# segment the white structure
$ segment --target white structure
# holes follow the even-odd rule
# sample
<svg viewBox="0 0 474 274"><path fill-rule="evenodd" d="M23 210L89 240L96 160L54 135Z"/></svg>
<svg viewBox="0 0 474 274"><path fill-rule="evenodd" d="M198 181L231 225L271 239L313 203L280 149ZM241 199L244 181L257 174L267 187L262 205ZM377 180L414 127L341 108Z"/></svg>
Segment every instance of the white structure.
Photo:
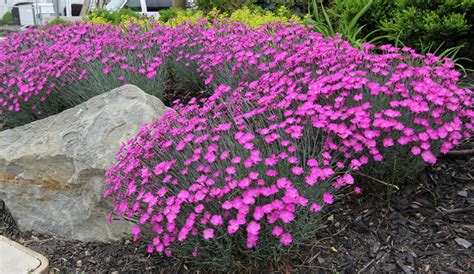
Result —
<svg viewBox="0 0 474 274"><path fill-rule="evenodd" d="M76 4L80 5L84 5L84 0L0 0L0 20L6 12L12 12L16 24L25 25L33 25L43 23L54 18L55 14L54 5L54 1L57 1L59 8L59 16L67 20L77 20L81 18L77 16L72 17L72 5ZM179 0L111 0L105 8L111 11L116 11L122 8L128 8L148 16L159 17L158 10L173 7L178 7L185 8L187 3L193 1ZM89 7L91 9L95 9L95 1L90 1L93 6Z"/></svg>
<svg viewBox="0 0 474 274"><path fill-rule="evenodd" d="M21 25L33 25L36 23L40 23L42 16L55 16L54 5L54 0L0 0L0 20L6 12L11 12L15 16L19 17L19 22L15 22ZM85 0L58 0L59 5L59 9L58 11L60 16L72 16L72 5L77 4L82 5ZM35 13L36 18L32 17Z"/></svg>
<svg viewBox="0 0 474 274"><path fill-rule="evenodd" d="M13 7L17 6L19 4L36 4L36 3L41 6L41 4L48 4L52 5L53 4L53 0L0 0L0 17L2 17L7 11L11 12ZM68 7L69 5L69 10L72 4L80 4L82 5L84 1L82 0L59 0L59 11L61 15L66 16L66 14L63 14L64 9Z"/></svg>
<svg viewBox="0 0 474 274"><path fill-rule="evenodd" d="M148 16L155 16L153 17L159 16L158 11L161 9L172 7L176 7L185 8L188 1L184 0L112 0L106 5L105 9L112 11L116 11L122 8L126 8L134 10Z"/></svg>

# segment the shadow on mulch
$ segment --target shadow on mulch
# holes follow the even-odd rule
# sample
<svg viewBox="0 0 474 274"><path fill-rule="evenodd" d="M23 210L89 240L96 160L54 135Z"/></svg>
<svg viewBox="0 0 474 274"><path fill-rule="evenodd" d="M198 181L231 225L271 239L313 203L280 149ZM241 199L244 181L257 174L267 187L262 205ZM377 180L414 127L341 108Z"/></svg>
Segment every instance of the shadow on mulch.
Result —
<svg viewBox="0 0 474 274"><path fill-rule="evenodd" d="M416 271L474 272L474 258L473 247L461 246L474 242L474 157L466 158L441 159L438 164L425 170L416 182L403 186L399 192L393 193L389 204L386 192L368 182L361 197L350 194L336 202L323 218L324 224L316 239L308 249L308 255L289 269L299 272L327 271L373 273L392 271L410 273ZM18 230L5 205L0 200L0 234L8 237L44 255L49 259L51 269L63 272L94 271L182 272L174 267L172 260L156 255L147 255L146 250L146 242L132 242L130 238L114 243L84 242L67 240L30 231L26 232ZM464 144L463 149L474 149L472 140Z"/></svg>

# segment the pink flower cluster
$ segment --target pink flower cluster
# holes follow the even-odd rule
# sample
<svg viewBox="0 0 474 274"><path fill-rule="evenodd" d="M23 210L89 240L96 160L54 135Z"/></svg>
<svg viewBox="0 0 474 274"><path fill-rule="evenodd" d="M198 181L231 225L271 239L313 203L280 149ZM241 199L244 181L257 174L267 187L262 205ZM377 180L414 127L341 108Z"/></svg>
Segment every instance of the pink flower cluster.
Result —
<svg viewBox="0 0 474 274"><path fill-rule="evenodd" d="M108 169L105 196L112 196L115 213L120 217L136 218L137 225L132 232L137 239L145 228L151 228L155 236L150 242L149 250L171 255L174 248L189 244L194 255L208 242L243 234L246 238L241 244L254 249L263 241L286 246L301 239L297 226L302 226L326 205L333 203L335 193L345 187L354 187L354 192L360 192L352 175L369 167L383 170L392 166L391 161L397 157L401 163L435 163L437 154L447 152L473 131L472 91L456 87L459 75L450 60L441 60L434 55L422 56L407 48L381 47L374 54L372 45L365 45L365 50L356 49L341 39L326 38L301 26L268 25L258 29L251 29L236 23L216 24L210 29L205 24L172 28L158 26L145 33L132 24L127 29L81 24L54 28L43 33L32 31L8 39L0 45L0 58L6 65L0 69L0 107L7 111L19 111L23 101L51 96L56 86L94 76L86 64L93 61L102 64L101 74L120 75L120 81L127 82L136 75L145 75L151 81L156 81L156 70L169 65L183 77L190 77L212 91L208 99L194 100L185 105L179 102L159 120L143 126L138 134L120 149L116 165Z"/></svg>
<svg viewBox="0 0 474 274"><path fill-rule="evenodd" d="M244 230L246 234L246 247L255 248L263 230L270 230L275 239L285 246L291 244L293 232L289 230L289 224L296 221L302 214L321 211L323 204L333 204L333 191L355 183L349 171L348 161L339 155L340 149L330 140L332 135L310 125L310 115L288 115L286 106L278 104L286 99L283 94L273 93L267 96L261 94L248 92L243 88L233 89L226 85L220 85L209 99L205 99L203 106L194 100L186 105L178 105L161 119L143 127L136 137L120 150L118 164L107 171L108 178L106 196L113 195L115 210L119 216L138 217L140 225L150 225L156 235L149 247L149 251L170 252L172 244L186 241L190 238L200 237L207 241L224 234L231 235ZM138 225L134 232L138 238L139 230Z"/></svg>
<svg viewBox="0 0 474 274"><path fill-rule="evenodd" d="M210 240L242 231L246 234L245 245L255 249L261 237L273 236L281 245L290 245L297 231L291 229L292 222L304 222L302 216L320 211L324 205L333 203L333 193L346 186L355 186L351 171L363 169L369 163L386 162L385 157L399 153L402 159L414 157L428 163L436 163L436 154L446 152L472 131L472 91L455 87L458 75L449 60L440 63L436 56L421 56L408 49L399 49L388 46L381 47L383 54L371 54L369 45L361 51L338 39L329 39L300 27L285 27L274 25L256 31L237 29L230 34L226 26L203 30L201 34L207 38L198 42L203 47L194 55L179 57L188 60L196 59L198 68L206 83L217 86L211 97L200 102L193 101L186 105L178 105L161 119L143 127L136 137L120 150L117 165L109 169L106 196L113 195L118 216L141 216L140 223L149 225L156 234L148 250L171 254L173 247L188 241L200 248L194 239ZM402 151L408 147L408 154Z"/></svg>

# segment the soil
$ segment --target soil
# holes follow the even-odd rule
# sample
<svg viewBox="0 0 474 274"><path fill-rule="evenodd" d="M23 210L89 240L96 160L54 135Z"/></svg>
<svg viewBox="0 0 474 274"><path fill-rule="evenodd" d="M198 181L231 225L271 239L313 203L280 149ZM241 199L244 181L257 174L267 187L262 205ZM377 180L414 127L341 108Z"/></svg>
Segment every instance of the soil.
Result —
<svg viewBox="0 0 474 274"><path fill-rule="evenodd" d="M386 187L368 184L362 196L348 194L333 205L323 218L324 225L304 258L289 269L300 272L329 271L371 273L392 271L409 273L416 271L474 272L474 258L473 247L463 247L460 242L474 243L474 156L441 159L438 164L425 170L417 181L400 187L401 190L388 195ZM46 256L53 271L75 272L80 271L93 272L100 271L130 271L149 272L168 271L179 272L185 270L174 268L172 260L156 255L147 255L146 250L146 243L129 239L114 243L85 242L66 240L54 236L42 234L32 231L20 231L16 226L7 209L0 201L0 233ZM473 149L474 145L473 140L463 145L462 149Z"/></svg>

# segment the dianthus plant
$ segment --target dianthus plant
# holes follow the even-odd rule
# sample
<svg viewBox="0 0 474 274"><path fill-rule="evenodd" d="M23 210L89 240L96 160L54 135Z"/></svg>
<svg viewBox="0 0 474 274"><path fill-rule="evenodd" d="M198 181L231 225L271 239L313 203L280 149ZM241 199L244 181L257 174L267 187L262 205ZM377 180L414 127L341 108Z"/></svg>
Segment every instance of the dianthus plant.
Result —
<svg viewBox="0 0 474 274"><path fill-rule="evenodd" d="M334 191L354 182L345 158L341 156L338 146L333 143L331 135L313 126L309 116L304 113L295 114L287 108L285 94L278 92L266 94L255 94L242 87L233 90L222 84L201 108L194 102L186 106L180 104L158 121L143 127L137 136L121 149L119 164L107 171L108 178L106 196L112 195L115 209L119 216L136 217L139 224L132 230L136 238L147 229L151 229L155 235L148 248L149 252L156 251L170 255L178 253L181 258L201 255L214 259L217 265L227 268L240 263L236 258L253 250L256 260L260 252L273 253L276 247L282 255L289 250L281 247L304 243L316 229L317 214L325 204L332 204Z"/></svg>

